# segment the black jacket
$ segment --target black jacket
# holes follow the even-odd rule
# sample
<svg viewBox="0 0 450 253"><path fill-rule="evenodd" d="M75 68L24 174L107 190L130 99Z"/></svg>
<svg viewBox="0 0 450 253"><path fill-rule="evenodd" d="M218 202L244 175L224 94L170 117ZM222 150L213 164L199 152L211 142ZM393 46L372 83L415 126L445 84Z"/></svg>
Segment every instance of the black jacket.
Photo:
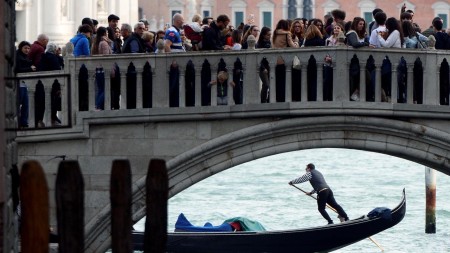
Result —
<svg viewBox="0 0 450 253"><path fill-rule="evenodd" d="M204 30L203 35L202 46L202 50L223 50L224 48L224 41L222 41L221 32L220 28L218 27L217 26L215 22L212 22L209 27Z"/></svg>
<svg viewBox="0 0 450 253"><path fill-rule="evenodd" d="M144 47L145 42L138 34L134 33L132 33L132 35L127 38L124 43L122 49L122 53L145 53L146 51L145 45ZM131 52L131 47L130 43L133 41L137 41L139 47L138 52Z"/></svg>
<svg viewBox="0 0 450 253"><path fill-rule="evenodd" d="M37 68L38 71L45 71L60 70L62 69L61 62L58 56L57 55L52 53L46 52L47 53L43 54L40 62L38 67Z"/></svg>
<svg viewBox="0 0 450 253"><path fill-rule="evenodd" d="M16 58L15 73L33 72L31 71L33 71L31 67L32 66L32 62L24 53L19 50L17 50L16 53Z"/></svg>

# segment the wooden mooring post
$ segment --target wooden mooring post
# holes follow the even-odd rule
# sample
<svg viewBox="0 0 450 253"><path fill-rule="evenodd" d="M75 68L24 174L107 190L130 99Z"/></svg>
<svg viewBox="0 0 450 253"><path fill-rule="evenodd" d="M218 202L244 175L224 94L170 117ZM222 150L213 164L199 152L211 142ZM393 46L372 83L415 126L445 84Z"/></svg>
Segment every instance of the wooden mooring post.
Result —
<svg viewBox="0 0 450 253"><path fill-rule="evenodd" d="M22 167L20 182L21 216L20 232L21 236L21 252L26 253L49 253L49 207L48 188L44 172L40 164L36 161L27 161Z"/></svg>
<svg viewBox="0 0 450 253"><path fill-rule="evenodd" d="M80 167L77 161L65 160L59 164L55 188L55 193L57 217L57 229L58 251L62 253L81 253L85 251L84 236L84 182ZM28 161L23 164L20 179L21 217L21 252L28 253L49 253L49 203L48 188L44 172L38 161ZM168 177L165 160L154 159L150 161L146 182L146 192L147 216L145 226L145 232L144 253L166 253L167 230ZM115 160L112 165L110 186L112 253L131 253L133 249L132 232L132 188L131 167L128 160Z"/></svg>
<svg viewBox="0 0 450 253"><path fill-rule="evenodd" d="M77 161L67 161L61 161L59 165L56 181L55 194L56 202L59 243L59 253L80 253L84 252L84 182L80 167Z"/></svg>
<svg viewBox="0 0 450 253"><path fill-rule="evenodd" d="M131 205L132 201L131 170L130 164L128 160L114 160L112 166L110 186L111 216L111 225L112 253L128 253L132 252L132 240L131 235L132 223L131 214L132 216Z"/></svg>
<svg viewBox="0 0 450 253"><path fill-rule="evenodd" d="M425 232L428 233L436 233L436 209L435 211L436 203L436 175L435 170L434 170L430 168L425 168L426 195L426 209L425 228Z"/></svg>
<svg viewBox="0 0 450 253"><path fill-rule="evenodd" d="M153 159L150 163L148 170L146 181L146 217L144 239L144 253L161 253L166 252L167 234L167 213L168 191L168 178L165 160Z"/></svg>

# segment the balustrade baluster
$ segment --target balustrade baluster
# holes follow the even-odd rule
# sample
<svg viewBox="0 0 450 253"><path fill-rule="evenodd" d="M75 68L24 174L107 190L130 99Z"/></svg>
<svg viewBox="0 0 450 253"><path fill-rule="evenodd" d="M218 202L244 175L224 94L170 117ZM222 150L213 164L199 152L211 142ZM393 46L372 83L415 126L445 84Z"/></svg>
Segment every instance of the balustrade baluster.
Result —
<svg viewBox="0 0 450 253"><path fill-rule="evenodd" d="M201 106L201 67L196 67L195 70L195 107Z"/></svg>
<svg viewBox="0 0 450 253"><path fill-rule="evenodd" d="M142 109L143 107L143 85L142 87L143 79L143 69L137 69L136 90L136 108L138 109Z"/></svg>
<svg viewBox="0 0 450 253"><path fill-rule="evenodd" d="M412 64L408 64L407 77L407 102L408 104L412 104L414 103L413 94L413 66Z"/></svg>
<svg viewBox="0 0 450 253"><path fill-rule="evenodd" d="M439 75L440 63L436 58L435 54L427 54L422 58L423 62L423 91L423 104L434 105L439 105Z"/></svg>
<svg viewBox="0 0 450 253"><path fill-rule="evenodd" d="M34 127L35 117L35 83L34 85L31 81L27 81L29 82L26 82L28 90L29 108L28 113L28 124L30 127Z"/></svg>
<svg viewBox="0 0 450 253"><path fill-rule="evenodd" d="M227 81L227 105L235 105L233 97L233 88L230 83L234 80L233 79L232 71L229 71L229 77Z"/></svg>
<svg viewBox="0 0 450 253"><path fill-rule="evenodd" d="M381 89L382 91L381 82L381 64L377 63L376 65L375 63L375 98L375 102L381 102Z"/></svg>
<svg viewBox="0 0 450 253"><path fill-rule="evenodd" d="M320 63L317 63L317 93L316 101L323 101L323 94L324 89L323 80L323 62L318 62Z"/></svg>
<svg viewBox="0 0 450 253"><path fill-rule="evenodd" d="M243 62L243 70L244 74L243 79L243 104L261 104L260 91L260 84L261 82L259 76L259 67L261 63L261 59L258 58L256 54L251 54L241 59L246 59Z"/></svg>
<svg viewBox="0 0 450 253"><path fill-rule="evenodd" d="M307 64L303 65L302 64L301 71L301 101L304 102L308 101L307 96L308 95L307 92Z"/></svg>
<svg viewBox="0 0 450 253"><path fill-rule="evenodd" d="M111 110L111 72L109 69L105 69L105 82L104 101L104 109L107 110Z"/></svg>
<svg viewBox="0 0 450 253"><path fill-rule="evenodd" d="M96 100L95 102L96 94L96 88L97 84L96 83L96 79L95 74L96 76L96 72L95 70L91 72L90 73L88 81L90 85L88 85L88 111L93 111L96 107ZM100 67L102 66L97 66Z"/></svg>
<svg viewBox="0 0 450 253"><path fill-rule="evenodd" d="M120 69L121 74L120 72L121 83L120 92L121 92L119 106L120 109L128 109L126 108L127 102L127 83L126 72L123 72L124 67Z"/></svg>
<svg viewBox="0 0 450 253"><path fill-rule="evenodd" d="M179 81L179 107L186 107L186 87L185 72L182 70L180 70Z"/></svg>
<svg viewBox="0 0 450 253"><path fill-rule="evenodd" d="M366 83L366 68L364 63L362 62L360 62L360 77L359 94L359 101L361 102L365 102L366 100L366 94L367 90ZM352 95L351 93L350 95Z"/></svg>
<svg viewBox="0 0 450 253"><path fill-rule="evenodd" d="M392 68L392 72L391 87L391 103L398 103L398 99L397 101L398 95L398 87L397 74L397 69L393 64Z"/></svg>
<svg viewBox="0 0 450 253"><path fill-rule="evenodd" d="M286 76L285 89L285 102L291 102L292 100L292 84L293 86L292 79L292 61L287 61L286 63L285 61L286 69L286 73L285 78Z"/></svg>
<svg viewBox="0 0 450 253"><path fill-rule="evenodd" d="M276 103L276 79L275 81L276 75L276 67L274 63L273 65L274 61L269 60L270 70L270 76L269 80L270 84L269 91L269 103Z"/></svg>
<svg viewBox="0 0 450 253"><path fill-rule="evenodd" d="M217 106L217 92L218 88L217 82L215 85L211 85L211 106ZM212 74L211 80L213 81L217 81L217 70L213 68L211 72Z"/></svg>
<svg viewBox="0 0 450 253"><path fill-rule="evenodd" d="M45 92L45 109L43 122L44 122L46 127L51 126L50 114L51 108L51 89L52 81L49 79L43 79L43 81Z"/></svg>

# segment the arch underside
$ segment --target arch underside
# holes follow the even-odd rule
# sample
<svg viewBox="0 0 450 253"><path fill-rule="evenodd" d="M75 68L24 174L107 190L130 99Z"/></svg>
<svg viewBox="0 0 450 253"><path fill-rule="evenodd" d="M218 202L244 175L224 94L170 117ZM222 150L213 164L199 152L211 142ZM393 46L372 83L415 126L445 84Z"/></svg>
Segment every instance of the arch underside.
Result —
<svg viewBox="0 0 450 253"><path fill-rule="evenodd" d="M433 128L404 121L383 118L350 116L328 116L326 117L310 117L285 119L257 125L239 130L211 140L193 149L182 154L167 162L170 189L169 198L200 181L222 171L243 163L268 156L291 151L320 148L335 148L354 149L381 153L409 160L437 170L450 176L450 138L449 134ZM133 197L133 220L137 221L145 217L145 177L135 182ZM97 223L93 229L100 233L100 227L108 228L109 224L109 216L97 220L108 223L101 226ZM99 238L95 234L86 238ZM106 211L104 215L109 215Z"/></svg>

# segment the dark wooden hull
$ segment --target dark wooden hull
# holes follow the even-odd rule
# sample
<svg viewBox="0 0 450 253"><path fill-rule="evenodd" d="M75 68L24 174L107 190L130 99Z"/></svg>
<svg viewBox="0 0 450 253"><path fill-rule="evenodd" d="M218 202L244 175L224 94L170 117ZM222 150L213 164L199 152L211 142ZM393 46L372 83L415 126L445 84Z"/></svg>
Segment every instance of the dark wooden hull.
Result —
<svg viewBox="0 0 450 253"><path fill-rule="evenodd" d="M168 233L167 252L175 252L198 253L203 252L207 253L234 252L329 252L349 245L364 239L396 225L404 218L406 210L406 198L404 190L402 200L398 206L391 210L392 220L387 220L379 217L370 219L365 216L360 218L337 224L294 230L251 232L180 232ZM135 232L133 236L135 250L143 250L143 244L144 232Z"/></svg>

